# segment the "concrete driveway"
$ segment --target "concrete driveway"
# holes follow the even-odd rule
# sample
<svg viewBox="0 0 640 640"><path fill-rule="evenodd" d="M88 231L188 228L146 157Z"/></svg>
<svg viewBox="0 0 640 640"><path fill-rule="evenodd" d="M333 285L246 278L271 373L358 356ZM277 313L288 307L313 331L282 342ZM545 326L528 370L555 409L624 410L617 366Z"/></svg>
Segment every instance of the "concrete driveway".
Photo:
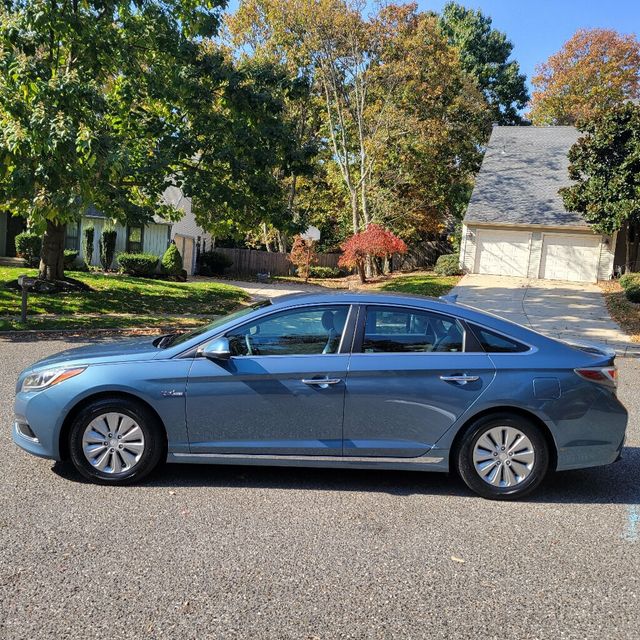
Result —
<svg viewBox="0 0 640 640"><path fill-rule="evenodd" d="M601 292L596 284L520 278L505 276L470 274L463 277L451 293L458 294L458 302L484 310L531 328L551 337L562 339L577 339L609 344L621 354L640 353L640 345L631 343L629 336L610 317Z"/></svg>

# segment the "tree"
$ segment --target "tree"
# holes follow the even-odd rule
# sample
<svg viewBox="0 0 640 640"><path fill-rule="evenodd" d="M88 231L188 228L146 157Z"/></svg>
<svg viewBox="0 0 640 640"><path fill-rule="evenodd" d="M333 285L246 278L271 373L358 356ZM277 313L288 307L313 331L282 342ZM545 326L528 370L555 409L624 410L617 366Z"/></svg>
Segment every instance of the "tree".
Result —
<svg viewBox="0 0 640 640"><path fill-rule="evenodd" d="M505 125L521 124L522 119L518 112L525 107L529 99L526 83L526 76L520 72L519 64L510 58L513 46L504 33L492 27L492 20L480 11L466 8L454 2L449 2L444 7L439 20L440 27L449 43L459 49L462 66L475 80L490 107L493 121L498 124Z"/></svg>
<svg viewBox="0 0 640 640"><path fill-rule="evenodd" d="M390 91L383 94L388 105L384 124L385 142L382 153L378 153L372 170L371 201L377 218L407 241L417 241L441 231L449 221L460 217L470 196L474 176L481 163L481 145L485 143L491 128L491 112L472 78L461 67L458 53L441 34L436 18L430 14L418 12L413 5L390 5L378 14L376 25L380 33L380 62L372 85L374 91L379 82Z"/></svg>
<svg viewBox="0 0 640 640"><path fill-rule="evenodd" d="M365 3L355 0L244 0L230 23L236 45L266 55L284 64L291 74L309 81L314 114L323 114L307 120L308 130L318 142L319 154L314 176L306 175L296 182L297 215L308 215L314 225L323 229L323 242L337 233L356 233L373 221L383 222L407 238L416 239L436 230L448 217L461 211L469 196L474 171L479 167L481 145L487 139L491 121L486 101L470 75L462 68L458 50L447 42L434 15L418 12L415 4L387 6L373 14L364 16ZM328 227L318 218L317 209L330 223Z"/></svg>
<svg viewBox="0 0 640 640"><path fill-rule="evenodd" d="M579 124L580 131L584 134L572 147L569 153L569 174L575 184L560 190L566 210L580 212L596 231L611 235L623 227L626 231L626 266L636 262L640 235L640 107L628 102L609 111L603 112L593 119Z"/></svg>
<svg viewBox="0 0 640 640"><path fill-rule="evenodd" d="M84 229L84 239L82 247L83 251L83 257L85 265L88 267L91 265L93 256L94 246L94 242L95 230L93 226L89 226Z"/></svg>
<svg viewBox="0 0 640 640"><path fill-rule="evenodd" d="M371 223L366 230L353 235L344 242L341 246L343 253L339 260L339 266L350 268L356 268L362 283L366 283L366 275L365 266L368 259L373 258L389 258L396 253L404 254L407 250L406 244L391 232L376 224Z"/></svg>
<svg viewBox="0 0 640 640"><path fill-rule="evenodd" d="M535 125L574 125L580 120L588 119L627 100L640 97L640 44L633 35L623 35L608 29L581 29L544 63L537 67L537 75L532 78L534 89L529 117Z"/></svg>
<svg viewBox="0 0 640 640"><path fill-rule="evenodd" d="M7 0L0 11L0 205L29 219L31 227L44 234L39 276L53 281L64 276L63 252L65 224L76 221L90 204L114 220L144 222L157 212L169 218L177 216L175 209L158 205L158 196L169 183L177 160L195 155L180 105L185 101L184 87L191 88L189 80L200 67L219 74L220 61L207 56L200 44L200 38L215 34L223 0L139 0L133 3L122 0L73 0L63 3L40 0Z"/></svg>
<svg viewBox="0 0 640 640"><path fill-rule="evenodd" d="M302 237L300 234L294 237L294 241L289 258L290 262L296 266L298 275L303 278L305 282L309 279L310 266L317 263L317 257L315 248L316 244L314 240Z"/></svg>
<svg viewBox="0 0 640 640"><path fill-rule="evenodd" d="M257 61L270 64L280 69L290 80L283 84L289 88L281 93L282 107L281 117L287 125L288 146L286 162L275 168L275 174L286 200L286 220L302 229L309 225L306 216L310 209L300 202L300 194L312 179L319 168L317 155L321 145L319 131L321 119L322 102L313 90L313 74L305 54L298 44L291 42L291 38L282 37L288 17L281 10L280 4L266 0L243 0L235 13L228 16L226 22L231 45L239 59L246 63ZM267 232L258 242L268 248L273 240L277 241L278 250L286 253L288 245L288 229L278 229L266 222ZM253 232L251 240L254 244L257 234Z"/></svg>
<svg viewBox="0 0 640 640"><path fill-rule="evenodd" d="M117 234L116 230L110 227L105 227L101 234L99 241L99 249L100 261L104 271L108 271L111 267L115 253Z"/></svg>
<svg viewBox="0 0 640 640"><path fill-rule="evenodd" d="M197 223L217 236L239 238L265 224L288 233L299 231L305 226L287 203L286 183L282 178L305 174L307 167L298 146L293 123L287 118L285 106L292 93L301 90L298 81L289 77L284 68L266 60L244 58L237 62L229 52L209 43L209 47L220 55L228 71L224 76L214 75L198 79L193 98L184 106L186 116L191 123L191 133L198 152L181 162L179 183L186 195L194 198Z"/></svg>

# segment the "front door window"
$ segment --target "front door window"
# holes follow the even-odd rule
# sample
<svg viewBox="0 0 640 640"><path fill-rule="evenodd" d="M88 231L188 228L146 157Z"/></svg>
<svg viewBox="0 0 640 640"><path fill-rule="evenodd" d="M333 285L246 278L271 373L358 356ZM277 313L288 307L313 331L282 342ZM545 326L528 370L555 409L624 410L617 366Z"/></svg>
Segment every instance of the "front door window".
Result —
<svg viewBox="0 0 640 640"><path fill-rule="evenodd" d="M338 353L347 318L348 306L337 305L336 306L306 307L273 314L267 317L246 325L227 334L232 355L237 356L318 355Z"/></svg>

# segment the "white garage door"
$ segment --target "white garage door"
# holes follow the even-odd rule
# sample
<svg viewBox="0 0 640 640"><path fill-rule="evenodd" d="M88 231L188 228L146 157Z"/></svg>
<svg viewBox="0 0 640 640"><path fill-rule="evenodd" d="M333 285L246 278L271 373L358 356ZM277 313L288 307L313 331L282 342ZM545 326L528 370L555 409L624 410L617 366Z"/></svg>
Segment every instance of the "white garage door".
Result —
<svg viewBox="0 0 640 640"><path fill-rule="evenodd" d="M476 253L476 265L475 272L480 273L526 277L529 257L531 234L526 232L493 230L478 231L478 239Z"/></svg>
<svg viewBox="0 0 640 640"><path fill-rule="evenodd" d="M597 278L597 272L600 249L600 236L552 234L544 234L539 278L558 280L594 282Z"/></svg>

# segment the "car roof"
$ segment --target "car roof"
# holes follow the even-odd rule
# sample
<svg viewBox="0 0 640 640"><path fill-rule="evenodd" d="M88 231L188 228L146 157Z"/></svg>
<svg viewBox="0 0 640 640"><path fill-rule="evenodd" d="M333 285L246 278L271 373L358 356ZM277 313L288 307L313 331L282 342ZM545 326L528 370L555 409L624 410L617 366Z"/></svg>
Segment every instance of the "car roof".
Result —
<svg viewBox="0 0 640 640"><path fill-rule="evenodd" d="M302 302L323 304L332 303L346 303L361 304L387 302L392 304L417 302L429 306L450 304L450 301L441 298L396 292L339 291L325 293L305 292L288 294L270 299L271 303L278 306L288 306L292 303Z"/></svg>

